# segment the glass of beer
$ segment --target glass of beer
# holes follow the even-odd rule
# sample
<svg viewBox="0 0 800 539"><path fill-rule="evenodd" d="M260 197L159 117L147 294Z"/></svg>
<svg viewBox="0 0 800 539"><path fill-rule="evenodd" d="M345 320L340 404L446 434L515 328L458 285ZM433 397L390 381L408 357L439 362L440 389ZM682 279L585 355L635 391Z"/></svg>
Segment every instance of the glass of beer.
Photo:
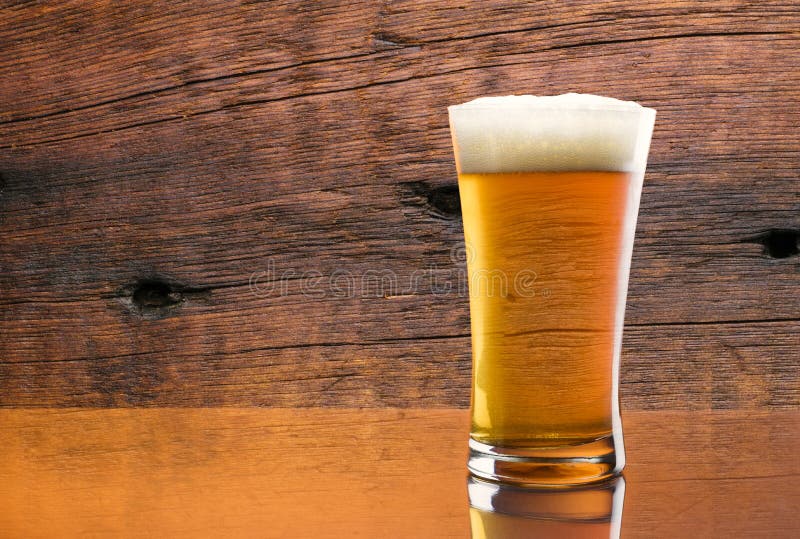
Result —
<svg viewBox="0 0 800 539"><path fill-rule="evenodd" d="M467 485L470 504L471 535L473 539L576 538L618 539L620 535L625 488L625 479L621 475L606 481L562 488L532 488L484 481L470 476Z"/></svg>
<svg viewBox="0 0 800 539"><path fill-rule="evenodd" d="M467 256L473 357L469 470L481 478L534 485L568 485L603 480L622 470L625 462L618 397L619 363L629 270L639 203L655 111L633 103L584 93L545 97L525 96L486 97L448 108L459 184Z"/></svg>

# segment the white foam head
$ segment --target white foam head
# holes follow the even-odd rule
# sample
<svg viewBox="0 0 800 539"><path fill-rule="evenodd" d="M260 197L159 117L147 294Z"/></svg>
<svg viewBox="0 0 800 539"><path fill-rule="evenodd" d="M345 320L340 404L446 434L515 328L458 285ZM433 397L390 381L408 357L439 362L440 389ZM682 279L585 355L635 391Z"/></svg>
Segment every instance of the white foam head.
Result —
<svg viewBox="0 0 800 539"><path fill-rule="evenodd" d="M575 171L579 170L644 172L656 111L633 102L587 94L570 93L556 96L532 96L528 95L479 98L466 103L448 108L458 170L462 173L492 173L538 171Z"/></svg>

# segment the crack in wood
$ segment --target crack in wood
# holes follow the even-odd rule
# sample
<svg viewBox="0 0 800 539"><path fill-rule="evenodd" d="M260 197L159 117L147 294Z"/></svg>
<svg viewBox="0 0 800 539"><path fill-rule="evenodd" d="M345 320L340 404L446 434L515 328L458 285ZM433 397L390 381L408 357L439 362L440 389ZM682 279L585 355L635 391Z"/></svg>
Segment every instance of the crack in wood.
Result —
<svg viewBox="0 0 800 539"><path fill-rule="evenodd" d="M192 80L179 84L144 91L77 107L55 111L44 114L12 119L0 122L0 126L53 117L70 113L83 111L107 105L111 105L142 97L146 97L194 86L227 80L233 80L241 78L303 67L355 59L374 55L377 52L370 52L360 54L329 57L268 68L252 70L242 72Z"/></svg>
<svg viewBox="0 0 800 539"><path fill-rule="evenodd" d="M679 326L703 326L726 325L744 325L767 324L793 322L800 322L800 318L775 318L771 319L757 319L735 320L716 320L694 321L658 322L639 323L625 324L625 328L649 328Z"/></svg>

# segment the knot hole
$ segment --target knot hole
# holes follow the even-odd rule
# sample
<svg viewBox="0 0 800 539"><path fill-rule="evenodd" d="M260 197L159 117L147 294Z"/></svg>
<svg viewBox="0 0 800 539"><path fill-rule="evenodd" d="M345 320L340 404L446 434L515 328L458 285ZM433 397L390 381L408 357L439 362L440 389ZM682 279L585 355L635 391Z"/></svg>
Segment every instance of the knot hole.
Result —
<svg viewBox="0 0 800 539"><path fill-rule="evenodd" d="M428 193L428 203L434 213L441 217L448 219L459 219L461 216L461 208L459 190L457 185L447 185L431 189Z"/></svg>
<svg viewBox="0 0 800 539"><path fill-rule="evenodd" d="M800 234L797 230L785 229L774 229L768 231L759 237L759 242L764 246L765 254L771 258L782 259L797 255L800 251L798 248L798 238Z"/></svg>
<svg viewBox="0 0 800 539"><path fill-rule="evenodd" d="M174 306L180 303L182 299L182 294L178 291L173 289L170 285L165 282L152 280L138 282L132 293L132 302L139 308L143 310L157 308L164 308Z"/></svg>

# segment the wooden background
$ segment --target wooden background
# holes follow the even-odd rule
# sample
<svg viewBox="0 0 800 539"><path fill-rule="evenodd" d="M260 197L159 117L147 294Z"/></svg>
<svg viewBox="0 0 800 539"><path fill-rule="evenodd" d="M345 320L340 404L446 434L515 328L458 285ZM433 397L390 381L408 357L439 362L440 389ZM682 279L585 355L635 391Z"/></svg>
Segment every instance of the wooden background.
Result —
<svg viewBox="0 0 800 539"><path fill-rule="evenodd" d="M467 407L469 402L469 336L467 299L434 282L464 270L457 253L462 234L445 106L483 95L583 91L636 100L658 110L632 265L622 372L622 397L625 410L800 407L800 261L797 246L800 223L800 6L795 2L444 1L88 2L0 2L0 406L169 406L190 405ZM349 280L389 271L403 284L423 274L412 290L345 293ZM323 284L311 295L304 271ZM269 293L270 282L284 277L285 288Z"/></svg>

